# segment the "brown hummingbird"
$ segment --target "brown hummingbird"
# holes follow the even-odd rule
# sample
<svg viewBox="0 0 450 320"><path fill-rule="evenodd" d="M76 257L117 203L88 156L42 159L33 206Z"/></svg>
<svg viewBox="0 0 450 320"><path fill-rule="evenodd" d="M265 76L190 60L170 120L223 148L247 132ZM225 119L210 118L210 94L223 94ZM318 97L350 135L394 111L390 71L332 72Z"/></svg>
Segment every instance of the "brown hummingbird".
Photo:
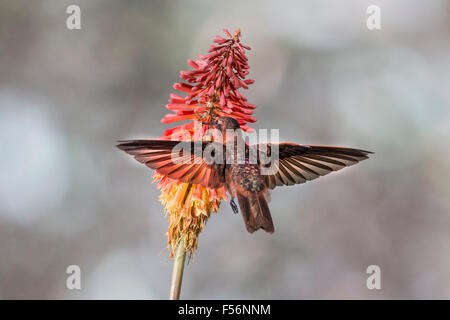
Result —
<svg viewBox="0 0 450 320"><path fill-rule="evenodd" d="M218 188L224 186L232 198L230 203L234 212L238 211L233 199L237 198L242 215L248 232L252 233L260 228L270 233L274 233L274 227L267 201L268 189L273 189L277 186L300 184L357 163L368 158L369 151L342 147L303 145L292 143L269 143L250 145L243 140L238 121L230 117L221 117L216 121L203 124L215 127L219 132L223 142L211 141L184 141L152 140L137 140L119 141L118 148L135 157L135 159L162 174L181 182L196 184L211 188Z"/></svg>

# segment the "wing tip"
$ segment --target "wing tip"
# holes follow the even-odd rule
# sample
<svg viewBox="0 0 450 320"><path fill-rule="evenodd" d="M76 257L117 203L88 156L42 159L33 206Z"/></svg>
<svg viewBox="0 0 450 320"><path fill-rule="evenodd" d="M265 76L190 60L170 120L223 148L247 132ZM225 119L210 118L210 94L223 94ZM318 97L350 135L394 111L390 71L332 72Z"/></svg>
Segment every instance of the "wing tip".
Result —
<svg viewBox="0 0 450 320"><path fill-rule="evenodd" d="M133 140L116 140L116 146L117 148L126 152L132 147Z"/></svg>

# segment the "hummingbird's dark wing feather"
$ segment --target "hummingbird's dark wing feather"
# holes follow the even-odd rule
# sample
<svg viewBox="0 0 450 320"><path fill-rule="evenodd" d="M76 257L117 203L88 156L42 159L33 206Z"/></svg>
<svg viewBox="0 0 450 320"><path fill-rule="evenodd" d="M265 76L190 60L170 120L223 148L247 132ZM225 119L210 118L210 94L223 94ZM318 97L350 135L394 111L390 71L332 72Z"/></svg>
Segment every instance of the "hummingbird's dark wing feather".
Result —
<svg viewBox="0 0 450 320"><path fill-rule="evenodd" d="M349 148L326 146L322 146L300 145L292 143L286 143L274 144L269 143L256 145L258 150L269 157L273 156L274 160L272 161L274 170L270 170L265 179L268 187L272 189L278 186L299 184L312 180L329 173L355 164L363 160L368 159L368 155L373 152L362 150ZM270 167L270 163L262 165L260 161L260 167ZM278 160L276 160L276 150L275 146L278 147Z"/></svg>
<svg viewBox="0 0 450 320"><path fill-rule="evenodd" d="M216 142L186 141L150 140L130 140L128 141L119 141L118 148L133 156L138 161L155 170L159 173L173 179L183 182L203 185L205 187L216 188L221 186L224 182L224 177L216 164L208 164L202 156L206 147L224 148L222 144Z"/></svg>

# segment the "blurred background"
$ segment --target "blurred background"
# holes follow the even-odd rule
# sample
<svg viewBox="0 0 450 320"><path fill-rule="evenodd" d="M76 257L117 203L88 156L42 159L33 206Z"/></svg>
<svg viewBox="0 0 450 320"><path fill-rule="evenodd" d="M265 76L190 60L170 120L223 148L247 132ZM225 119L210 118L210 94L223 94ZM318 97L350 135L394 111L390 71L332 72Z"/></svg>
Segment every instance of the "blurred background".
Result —
<svg viewBox="0 0 450 320"><path fill-rule="evenodd" d="M244 93L256 107L254 128L280 128L281 140L309 144L323 144L362 148L377 152L372 158L356 166L306 184L273 190L271 206L276 232L248 234L240 215L234 215L228 203L223 202L219 214L213 214L200 238L199 249L185 271L181 298L200 299L417 299L450 299L450 149L447 145L450 137L450 4L447 0L417 1L331 1L114 1L110 0L36 1L8 0L0 5L0 299L167 299L172 264L166 249L167 224L150 171L114 146L117 139L155 138L172 126L160 124L173 83L179 81L179 70L189 70L186 60L206 53L214 37L224 29L242 29L242 41L253 48L249 51L250 77L257 81ZM66 8L73 3L81 7L81 30L66 29ZM67 265L80 265L82 290L66 289ZM381 7L381 30L368 30L366 8L373 4ZM367 290L367 266L378 265L381 269L381 290Z"/></svg>

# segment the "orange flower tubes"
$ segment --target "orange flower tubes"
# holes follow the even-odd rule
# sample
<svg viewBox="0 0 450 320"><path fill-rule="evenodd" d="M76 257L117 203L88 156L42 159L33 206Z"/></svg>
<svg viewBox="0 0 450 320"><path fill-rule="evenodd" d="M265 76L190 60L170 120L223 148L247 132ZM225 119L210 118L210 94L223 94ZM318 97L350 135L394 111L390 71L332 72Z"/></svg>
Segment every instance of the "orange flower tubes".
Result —
<svg viewBox="0 0 450 320"><path fill-rule="evenodd" d="M184 82L175 83L173 87L182 94L171 94L166 108L174 112L167 115L160 121L167 124L185 120L191 121L165 131L160 139L181 141L186 140L214 140L214 134L208 134L206 126L202 126L201 122L213 121L219 117L226 116L235 118L239 123L244 131L254 131L246 124L256 122L255 118L251 116L255 106L247 102L246 97L238 90L246 88L255 81L246 78L249 73L248 61L245 52L251 48L241 43L240 38L241 34L240 30L235 31L234 35L224 28L225 38L217 35L207 55L199 55L197 60L187 60L193 70L180 72L180 77ZM161 191L160 200L164 206L166 214L169 218L168 241L169 254L173 257L180 242L184 245L184 250L192 255L198 245L198 238L212 212L218 212L221 201L228 199L224 187L216 189L202 187L201 185L179 182L155 172L154 179Z"/></svg>

